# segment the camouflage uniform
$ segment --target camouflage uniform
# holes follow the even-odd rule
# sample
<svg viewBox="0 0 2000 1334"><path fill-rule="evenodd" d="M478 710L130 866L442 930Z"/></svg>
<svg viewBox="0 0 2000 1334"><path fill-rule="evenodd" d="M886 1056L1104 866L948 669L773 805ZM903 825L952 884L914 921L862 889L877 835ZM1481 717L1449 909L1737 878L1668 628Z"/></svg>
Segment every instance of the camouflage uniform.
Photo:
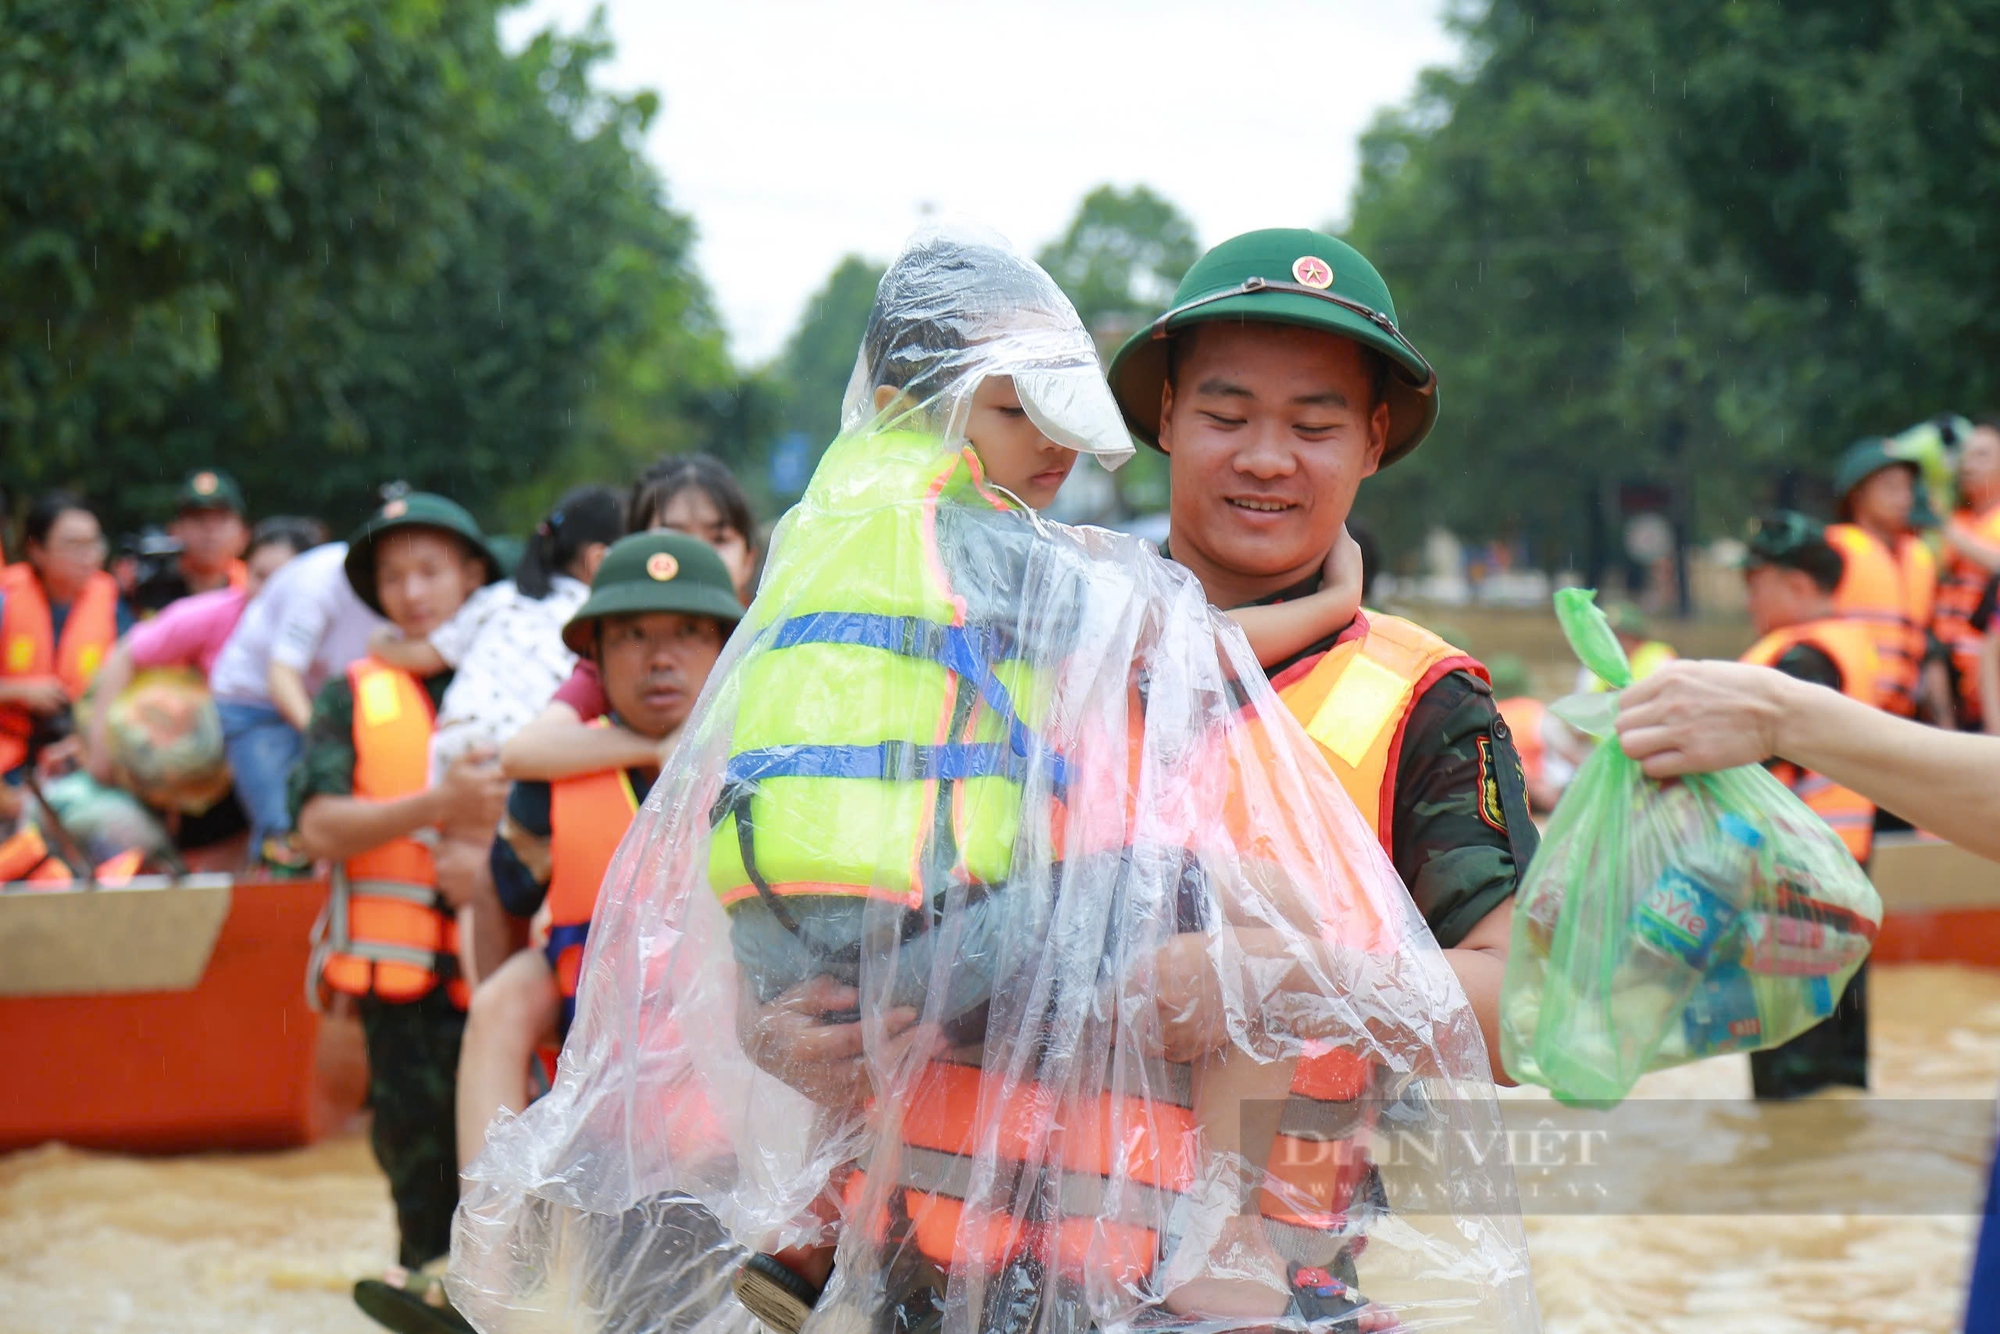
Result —
<svg viewBox="0 0 2000 1334"><path fill-rule="evenodd" d="M449 1252L451 1219L458 1200L458 1159L455 1135L455 1080L465 1019L441 986L414 1003L389 1003L365 997L358 1005L369 1059L368 1103L372 1113L371 1148L390 1185L400 1229L399 1263L413 1269ZM288 796L295 827L300 809L314 796L351 796L357 754L353 737L353 695L349 680L342 675L328 682L316 699L301 758L289 777ZM435 708L453 676L448 670L423 681Z"/></svg>
<svg viewBox="0 0 2000 1334"><path fill-rule="evenodd" d="M372 1113L370 1145L390 1185L399 1227L399 1263L413 1270L450 1250L452 1216L459 1199L458 1156L455 1133L455 1080L465 1019L441 986L414 1003L389 1003L363 998L358 1007L369 1056L368 1102Z"/></svg>

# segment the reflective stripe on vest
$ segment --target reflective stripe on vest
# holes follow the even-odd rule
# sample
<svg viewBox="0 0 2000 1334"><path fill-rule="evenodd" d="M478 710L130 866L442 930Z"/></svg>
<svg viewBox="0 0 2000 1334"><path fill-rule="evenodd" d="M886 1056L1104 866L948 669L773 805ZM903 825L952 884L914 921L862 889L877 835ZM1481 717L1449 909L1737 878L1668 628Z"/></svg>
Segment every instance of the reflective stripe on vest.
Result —
<svg viewBox="0 0 2000 1334"><path fill-rule="evenodd" d="M438 893L431 852L412 838L402 836L352 857L334 873L324 935L315 952L315 976L330 991L400 1003L419 1000L446 980L453 1003L463 1008L470 994L457 968L458 935L455 914ZM353 697L353 738L356 757L352 790L357 799L391 800L420 793L428 787L428 753L435 713L422 683L408 673L366 657L346 669Z"/></svg>
<svg viewBox="0 0 2000 1334"><path fill-rule="evenodd" d="M1751 665L1773 666L1794 646L1805 644L1825 654L1841 673L1843 694L1864 703L1873 704L1873 684L1880 666L1869 627L1847 619L1823 619L1784 628L1762 637L1740 660ZM1871 854L1875 805L1859 794L1791 764L1779 762L1771 770L1838 835L1856 860L1865 863Z"/></svg>
<svg viewBox="0 0 2000 1334"><path fill-rule="evenodd" d="M1487 681L1486 669L1475 659L1423 628L1396 617L1364 613L1335 647L1311 665L1282 674L1273 681L1282 700L1310 735L1386 849L1393 849L1393 803L1403 732L1413 707L1434 684L1453 671L1465 671Z"/></svg>
<svg viewBox="0 0 2000 1334"><path fill-rule="evenodd" d="M1982 635L1970 624L1993 574L1963 554L1953 551L1939 580L1933 624L1933 635L1949 648L1957 681L1960 726L1976 722L1983 716L1979 688L1978 669ZM2000 546L2000 503L1995 503L1979 514L1954 515L1953 525L1988 545Z"/></svg>
<svg viewBox="0 0 2000 1334"><path fill-rule="evenodd" d="M1915 714L1915 693L1925 648L1925 633L1932 617L1936 586L1935 563L1927 546L1913 535L1900 536L1894 553L1872 534L1855 524L1835 524L1826 529L1826 538L1842 555L1845 571L1833 598L1839 616L1869 625L1879 661L1874 704L1902 717Z"/></svg>
<svg viewBox="0 0 2000 1334"><path fill-rule="evenodd" d="M54 678L74 701L81 697L117 640L117 585L110 575L100 572L92 574L70 608L59 643L54 634L52 613L40 580L24 561L0 569L0 676L15 681ZM0 708L0 773L14 768L26 760L34 718L25 708Z"/></svg>
<svg viewBox="0 0 2000 1334"><path fill-rule="evenodd" d="M624 770L612 769L555 781L550 784L550 879L547 899L550 921L545 951L563 1001L565 1027L573 1015L585 943L607 870L638 809L638 799Z"/></svg>
<svg viewBox="0 0 2000 1334"><path fill-rule="evenodd" d="M1010 871L1022 780L1038 760L1059 786L1064 775L1022 714L1021 689L1034 679L1006 633L967 623L965 601L954 592L937 529L940 505L1013 507L985 485L976 455L909 432L843 437L830 446L796 515L790 550L808 550L820 522L837 559L782 559L767 572L759 604L784 608L788 618L753 627L764 641L739 667L739 698L724 785L711 814L709 885L728 906L760 896L785 923L787 896L861 895L918 908L932 883L996 884ZM866 495L849 494L862 472L870 478Z"/></svg>

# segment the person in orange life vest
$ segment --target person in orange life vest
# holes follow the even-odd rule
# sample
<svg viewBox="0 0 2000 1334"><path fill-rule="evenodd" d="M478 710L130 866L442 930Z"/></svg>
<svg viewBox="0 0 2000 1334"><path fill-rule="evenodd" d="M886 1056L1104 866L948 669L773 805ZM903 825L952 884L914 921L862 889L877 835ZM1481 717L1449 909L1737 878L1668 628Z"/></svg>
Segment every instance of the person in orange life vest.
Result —
<svg viewBox="0 0 2000 1334"><path fill-rule="evenodd" d="M470 1163L483 1144L486 1127L499 1108L520 1111L529 1099L529 1064L537 1047L562 1038L574 1013L584 941L599 886L623 833L658 773L658 760L550 781L516 781L489 861L500 904L516 918L527 921L547 909L547 947L519 952L479 985L473 997L458 1075L458 1140L461 1165ZM629 534L611 548L592 583L590 596L564 628L564 642L597 665L610 708L596 726L624 730L654 747L683 725L742 610L720 556L703 541L670 531Z"/></svg>
<svg viewBox="0 0 2000 1334"><path fill-rule="evenodd" d="M0 774L8 813L18 814L19 796L11 790L23 781L33 735L64 731L72 703L83 695L119 637L134 623L104 565L107 544L96 516L78 496L54 490L39 497L27 515L22 531L24 560L0 570ZM81 754L81 743L67 736L39 752L44 772L56 772Z"/></svg>
<svg viewBox="0 0 2000 1334"><path fill-rule="evenodd" d="M181 548L174 563L138 585L132 598L141 615L149 616L181 598L225 588L243 589L248 574L244 557L251 539L241 490L229 473L206 467L188 473L175 497L175 518L167 525L167 533Z"/></svg>
<svg viewBox="0 0 2000 1334"><path fill-rule="evenodd" d="M372 1147L389 1181L398 1217L401 1265L418 1267L446 1253L457 1195L453 1092L467 997L457 955L456 909L468 886L440 873L414 832L429 827L493 829L500 818L507 786L491 753L466 755L434 786L426 786L431 722L451 673L421 679L364 657L326 684L314 703L302 753L290 776L289 798L300 842L313 857L336 863L335 882L322 933L316 933L313 986L355 1000L368 1046ZM419 493L388 500L351 538L344 568L357 596L411 637L426 635L450 617L473 591L499 575L478 527L462 508L443 497Z"/></svg>
<svg viewBox="0 0 2000 1334"><path fill-rule="evenodd" d="M538 1048L563 1040L573 1011L585 936L596 896L619 843L658 771L652 748L683 725L742 609L719 555L700 540L672 533L640 533L614 543L597 569L588 598L561 630L566 646L598 665L610 708L598 725L645 739L642 764L513 785L489 861L501 906L518 921L547 918L546 945L517 952L477 985L471 1003L456 1071L456 1143L461 1170L483 1150L488 1125L502 1108L518 1113L531 1100L530 1073ZM385 1280L364 1280L355 1287L356 1302L374 1318L393 1329L468 1330L436 1282L393 1273Z"/></svg>
<svg viewBox="0 0 2000 1334"><path fill-rule="evenodd" d="M1761 637L1741 659L1842 693L1872 705L1879 661L1868 626L1835 615L1832 595L1843 578L1843 562L1818 523L1801 514L1781 510L1756 519L1747 538L1744 571L1751 621ZM1780 1047L1751 1054L1754 1092L1758 1098L1794 1098L1833 1084L1867 1087L1866 964L1855 973L1834 1013L1822 1023ZM1872 848L1876 807L1859 794L1788 762L1773 761L1772 770L1839 835L1855 858L1865 864Z"/></svg>
<svg viewBox="0 0 2000 1334"><path fill-rule="evenodd" d="M1363 256L1334 238L1307 231L1264 231L1236 238L1212 250L1183 280L1173 308L1128 343L1111 366L1111 383L1133 434L1168 455L1172 487L1171 532L1165 553L1188 568L1221 608L1287 601L1315 590L1363 478L1415 448L1436 416L1435 376L1394 326L1387 290ZM1501 1082L1496 1014L1518 878L1537 846L1518 756L1480 664L1406 621L1362 611L1337 632L1265 669L1375 830L1471 1001ZM742 1039L755 1060L830 1106L867 1097L860 1024L824 1024L822 1013L853 1004L853 991L815 978L746 1017ZM1155 999L1170 1061L1193 1061L1212 1048L1222 992L1197 934L1178 937L1157 958ZM1346 1252L1294 1273L1295 1292L1270 1294L1270 1315L1313 1307L1326 1274L1352 1285L1353 1259ZM903 1042L928 1042L911 1015L888 1015L887 1033ZM1292 1100L1313 1074L1302 1061ZM1366 692L1353 687L1388 680L1393 690Z"/></svg>
<svg viewBox="0 0 2000 1334"><path fill-rule="evenodd" d="M1878 705L1899 716L1916 717L1921 703L1927 716L1942 717L1948 691L1941 667L1926 680L1923 672L1937 586L1936 564L1930 550L1915 532L1917 464L1892 456L1883 440L1875 437L1857 442L1844 453L1835 470L1834 484L1841 520L1826 529L1826 540L1842 555L1845 573L1833 600L1837 614L1866 623L1874 636L1882 674L1877 691Z"/></svg>
<svg viewBox="0 0 2000 1334"><path fill-rule="evenodd" d="M2000 416L1983 420L1968 436L1957 461L1959 509L1942 529L1948 562L1939 582L1932 631L1941 652L1948 656L1957 725L1964 730L1994 730L1987 720L1979 664L1983 633L1972 625L1972 616L1994 576L2000 573ZM2000 723L2000 709L1994 709L1995 721Z"/></svg>

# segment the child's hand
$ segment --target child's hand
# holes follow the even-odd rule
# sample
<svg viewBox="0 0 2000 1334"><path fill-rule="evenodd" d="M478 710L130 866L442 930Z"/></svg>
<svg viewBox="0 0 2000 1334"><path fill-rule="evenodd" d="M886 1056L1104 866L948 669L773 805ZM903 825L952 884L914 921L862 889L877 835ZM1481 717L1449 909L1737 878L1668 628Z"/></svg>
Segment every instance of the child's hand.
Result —
<svg viewBox="0 0 2000 1334"><path fill-rule="evenodd" d="M1185 933L1176 936L1153 955L1150 991L1158 1014L1163 1057L1172 1062L1189 1062L1217 1049L1229 1040L1226 1003L1220 980L1206 950L1207 938L1201 933Z"/></svg>
<svg viewBox="0 0 2000 1334"><path fill-rule="evenodd" d="M1364 583L1363 555L1361 549L1343 524L1340 534L1330 551L1323 566L1322 593L1337 593L1350 602L1353 608L1358 611L1362 600Z"/></svg>

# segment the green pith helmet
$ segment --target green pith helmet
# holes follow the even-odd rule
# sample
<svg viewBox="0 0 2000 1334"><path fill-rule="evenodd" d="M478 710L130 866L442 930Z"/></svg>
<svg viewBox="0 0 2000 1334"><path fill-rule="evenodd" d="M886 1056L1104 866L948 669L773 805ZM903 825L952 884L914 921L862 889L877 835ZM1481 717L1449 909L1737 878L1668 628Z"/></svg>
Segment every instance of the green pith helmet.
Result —
<svg viewBox="0 0 2000 1334"><path fill-rule="evenodd" d="M1824 525L1804 514L1794 510L1775 510L1760 515L1751 521L1745 537L1745 553L1741 562L1742 568L1753 568L1760 564L1783 563L1795 552L1814 545L1826 545Z"/></svg>
<svg viewBox="0 0 2000 1334"><path fill-rule="evenodd" d="M1752 520L1746 539L1742 568L1750 570L1769 565L1804 571L1829 590L1838 585L1844 569L1844 557L1826 540L1824 524L1796 511L1780 510L1768 512Z"/></svg>
<svg viewBox="0 0 2000 1334"><path fill-rule="evenodd" d="M1532 694L1530 673L1526 663L1518 654L1500 652L1486 661L1493 695L1501 700Z"/></svg>
<svg viewBox="0 0 2000 1334"><path fill-rule="evenodd" d="M376 590L376 545L381 536L400 529L421 527L442 531L459 539L484 564L486 584L499 579L501 571L478 525L469 512L448 498L430 493L414 492L387 500L351 537L344 566L350 585L364 603L379 614L383 613Z"/></svg>
<svg viewBox="0 0 2000 1334"><path fill-rule="evenodd" d="M486 540L487 547L502 570L508 572L514 571L520 564L526 545L524 539L511 535L498 534L488 536Z"/></svg>
<svg viewBox="0 0 2000 1334"><path fill-rule="evenodd" d="M1888 467L1904 467L1910 471L1913 482L1921 479L1921 470L1915 461L1900 457L1891 452L1888 441L1880 437L1868 437L1854 443L1842 454L1834 470L1833 487L1838 508L1844 518L1850 513L1849 499L1853 491L1870 477Z"/></svg>
<svg viewBox="0 0 2000 1334"><path fill-rule="evenodd" d="M1428 362L1398 329L1391 295L1377 271L1357 250L1330 235L1303 229L1269 229L1248 233L1221 243L1197 261L1180 283L1169 310L1129 339L1112 361L1108 377L1128 427L1139 440L1157 449L1161 391L1168 374L1171 336L1196 324L1214 321L1264 322L1323 330L1351 339L1383 354L1392 368L1384 391L1391 417L1382 463L1384 467L1416 448L1435 422L1438 410L1436 377Z"/></svg>
<svg viewBox="0 0 2000 1334"><path fill-rule="evenodd" d="M607 616L659 612L713 617L731 630L741 618L744 610L735 593L733 581L714 548L698 538L670 531L650 531L626 536L609 548L592 582L590 596L563 628L563 642L579 656L589 653L595 621Z"/></svg>
<svg viewBox="0 0 2000 1334"><path fill-rule="evenodd" d="M228 473L218 469L199 469L188 474L176 495L176 514L215 510L226 510L241 516L245 513L243 495L236 481Z"/></svg>

